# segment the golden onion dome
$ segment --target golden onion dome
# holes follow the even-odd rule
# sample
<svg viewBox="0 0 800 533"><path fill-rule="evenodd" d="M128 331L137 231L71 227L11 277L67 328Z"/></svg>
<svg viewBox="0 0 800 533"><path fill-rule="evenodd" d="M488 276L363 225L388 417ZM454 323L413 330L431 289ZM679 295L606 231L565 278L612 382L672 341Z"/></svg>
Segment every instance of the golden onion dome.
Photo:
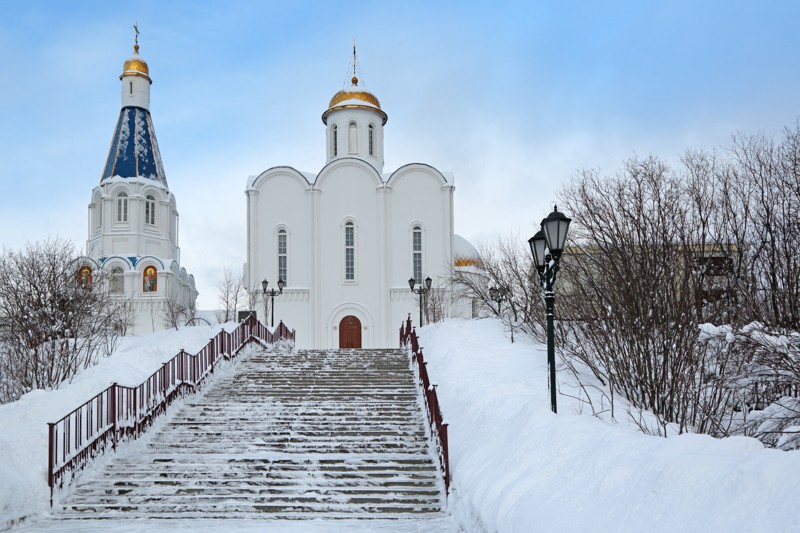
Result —
<svg viewBox="0 0 800 533"><path fill-rule="evenodd" d="M328 115L332 112L339 109L356 108L370 109L377 112L382 118L384 126L388 119L387 115L381 108L378 98L369 92L358 88L358 78L354 76L351 81L353 86L348 90L341 90L336 93L330 101L328 110L323 113L322 120L326 125Z"/></svg>
<svg viewBox="0 0 800 533"><path fill-rule="evenodd" d="M149 68L146 62L139 54L139 47L137 43L134 47L134 54L125 61L123 65L123 72L120 76L120 79L125 76L133 75L136 76L142 76L152 83L152 81L149 76Z"/></svg>

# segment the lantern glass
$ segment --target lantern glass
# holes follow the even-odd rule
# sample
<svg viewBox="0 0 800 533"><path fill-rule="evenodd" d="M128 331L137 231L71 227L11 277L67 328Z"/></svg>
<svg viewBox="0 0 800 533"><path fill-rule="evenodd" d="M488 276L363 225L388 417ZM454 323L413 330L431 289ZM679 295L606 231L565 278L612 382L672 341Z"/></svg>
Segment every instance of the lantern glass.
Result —
<svg viewBox="0 0 800 533"><path fill-rule="evenodd" d="M279 278L278 285L279 291L283 292L282 291L286 284L284 280L280 279Z"/></svg>
<svg viewBox="0 0 800 533"><path fill-rule="evenodd" d="M261 282L262 286L263 292L266 292L268 284L268 281L265 279Z"/></svg>
<svg viewBox="0 0 800 533"><path fill-rule="evenodd" d="M409 286L412 291L414 290L415 282L415 278L413 277L411 277L408 281Z"/></svg>
<svg viewBox="0 0 800 533"><path fill-rule="evenodd" d="M563 251L566 240L567 231L571 220L562 213L558 212L555 205L554 210L546 218L542 220L542 228L547 246L552 256L559 257Z"/></svg>
<svg viewBox="0 0 800 533"><path fill-rule="evenodd" d="M498 300L498 289L494 287L489 288L489 293L490 299L495 301Z"/></svg>
<svg viewBox="0 0 800 533"><path fill-rule="evenodd" d="M426 289L430 289L432 285L432 280L430 277L426 277L425 281L425 285Z"/></svg>
<svg viewBox="0 0 800 533"><path fill-rule="evenodd" d="M545 265L545 257L546 241L544 233L540 229L534 236L529 239L529 243L536 267L541 270Z"/></svg>

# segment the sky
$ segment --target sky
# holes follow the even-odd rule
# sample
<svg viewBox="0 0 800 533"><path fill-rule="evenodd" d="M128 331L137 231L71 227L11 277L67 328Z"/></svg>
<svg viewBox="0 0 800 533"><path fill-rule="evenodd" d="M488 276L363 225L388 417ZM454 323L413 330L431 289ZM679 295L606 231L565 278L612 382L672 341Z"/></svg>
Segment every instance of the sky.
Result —
<svg viewBox="0 0 800 533"><path fill-rule="evenodd" d="M7 250L60 235L85 248L91 191L99 182L119 110L120 73L133 45L133 24L138 21L140 52L148 63L151 77L151 113L170 189L175 194L180 215L181 264L197 279L200 309L217 308L217 288L226 267L238 273L246 259L246 207L244 191L248 177L282 164L316 174L325 162L325 130L320 118L332 96L349 83L353 38L357 39L360 84L377 96L389 118L385 131L385 171L418 161L455 174L455 231L477 245L510 235L526 241L557 200L559 191L582 168L613 174L629 157L655 155L675 164L685 149L724 149L736 131L777 137L800 117L800 70L798 66L800 3L793 1L702 1L428 2L142 1L133 2L0 0L0 100L5 104L0 125L0 239Z"/></svg>

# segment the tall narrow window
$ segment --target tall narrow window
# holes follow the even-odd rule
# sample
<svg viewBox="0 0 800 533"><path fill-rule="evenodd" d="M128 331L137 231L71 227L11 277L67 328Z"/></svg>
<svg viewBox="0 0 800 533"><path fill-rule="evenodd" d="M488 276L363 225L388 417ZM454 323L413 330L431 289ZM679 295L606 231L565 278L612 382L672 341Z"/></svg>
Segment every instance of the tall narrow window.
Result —
<svg viewBox="0 0 800 533"><path fill-rule="evenodd" d="M124 292L124 276L122 267L114 267L111 269L110 280L110 292L116 294L120 294Z"/></svg>
<svg viewBox="0 0 800 533"><path fill-rule="evenodd" d="M421 285L422 281L422 228L418 225L413 227L412 234L412 251L413 275L416 283Z"/></svg>
<svg viewBox="0 0 800 533"><path fill-rule="evenodd" d="M368 143L369 153L370 157L375 155L374 150L374 127L371 123L368 128Z"/></svg>
<svg viewBox="0 0 800 533"><path fill-rule="evenodd" d="M331 139L332 147L331 152L334 157L338 155L338 129L336 125L333 125L332 128Z"/></svg>
<svg viewBox="0 0 800 533"><path fill-rule="evenodd" d="M358 152L357 145L357 127L356 123L350 123L349 127L348 144L349 150L348 150L350 154L354 154Z"/></svg>
<svg viewBox="0 0 800 533"><path fill-rule="evenodd" d="M355 281L355 228L353 222L349 221L345 224L345 281Z"/></svg>
<svg viewBox="0 0 800 533"><path fill-rule="evenodd" d="M145 203L145 223L151 225L155 225L155 211L156 205L155 198L151 195L147 195Z"/></svg>
<svg viewBox="0 0 800 533"><path fill-rule="evenodd" d="M285 229L281 229L278 233L278 276L279 280L283 280L284 282L288 282L287 277L287 233Z"/></svg>
<svg viewBox="0 0 800 533"><path fill-rule="evenodd" d="M132 82L129 82L129 94L132 95L133 93L133 86Z"/></svg>
<svg viewBox="0 0 800 533"><path fill-rule="evenodd" d="M128 222L128 197L126 193L122 192L117 197L117 222Z"/></svg>

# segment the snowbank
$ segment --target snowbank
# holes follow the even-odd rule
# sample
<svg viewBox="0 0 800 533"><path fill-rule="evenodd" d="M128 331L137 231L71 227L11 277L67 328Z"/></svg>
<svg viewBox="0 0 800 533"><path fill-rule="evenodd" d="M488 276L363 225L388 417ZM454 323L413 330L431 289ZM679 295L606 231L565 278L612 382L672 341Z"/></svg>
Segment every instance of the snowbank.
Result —
<svg viewBox="0 0 800 533"><path fill-rule="evenodd" d="M764 449L758 440L747 438L718 439L692 434L663 438L643 435L625 423L606 422L585 414L580 415L578 401L559 394L559 415L550 413L545 347L524 339L511 345L497 320L452 320L418 330L431 377L437 388L443 412L448 422L453 489L450 508L465 531L517 532L540 531L797 531L800 523L800 508L795 504L800 487L800 453ZM559 373L558 379L563 389L570 377Z"/></svg>

